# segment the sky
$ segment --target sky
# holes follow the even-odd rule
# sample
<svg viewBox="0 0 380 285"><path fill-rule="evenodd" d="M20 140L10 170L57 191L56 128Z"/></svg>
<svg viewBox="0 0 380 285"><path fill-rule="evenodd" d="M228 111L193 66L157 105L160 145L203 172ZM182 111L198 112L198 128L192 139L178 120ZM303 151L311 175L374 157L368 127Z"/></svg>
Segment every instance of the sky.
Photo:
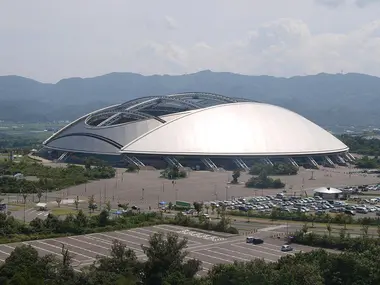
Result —
<svg viewBox="0 0 380 285"><path fill-rule="evenodd" d="M202 70L223 71L253 75L270 75L286 77L322 73L356 72L380 76L380 0L158 0L0 0L0 75L20 75L44 82L54 83L64 78L75 77L92 77L113 72L131 72L145 74L185 74Z"/></svg>

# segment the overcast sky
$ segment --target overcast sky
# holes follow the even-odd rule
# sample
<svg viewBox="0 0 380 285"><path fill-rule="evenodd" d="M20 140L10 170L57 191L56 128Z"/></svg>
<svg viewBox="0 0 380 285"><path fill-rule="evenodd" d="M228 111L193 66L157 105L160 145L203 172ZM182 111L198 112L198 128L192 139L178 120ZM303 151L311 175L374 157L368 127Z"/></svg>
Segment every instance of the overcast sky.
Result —
<svg viewBox="0 0 380 285"><path fill-rule="evenodd" d="M282 76L313 74L321 72L337 73L342 71L366 73L380 76L380 0L171 0L0 0L0 75L14 74L28 77L44 82L55 82L66 77L90 77L112 72L133 72L145 74L181 74L207 69L257 75L264 74Z"/></svg>

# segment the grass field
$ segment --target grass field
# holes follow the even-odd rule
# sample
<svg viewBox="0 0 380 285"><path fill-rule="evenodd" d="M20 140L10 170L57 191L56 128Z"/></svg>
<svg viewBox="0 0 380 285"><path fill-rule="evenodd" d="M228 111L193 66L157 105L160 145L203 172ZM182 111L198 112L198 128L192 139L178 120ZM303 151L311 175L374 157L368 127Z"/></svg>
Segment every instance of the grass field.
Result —
<svg viewBox="0 0 380 285"><path fill-rule="evenodd" d="M75 209L65 207L67 208L65 208L61 207L63 208L55 208L51 209L51 213L57 216L61 216L71 214L76 214L79 212Z"/></svg>

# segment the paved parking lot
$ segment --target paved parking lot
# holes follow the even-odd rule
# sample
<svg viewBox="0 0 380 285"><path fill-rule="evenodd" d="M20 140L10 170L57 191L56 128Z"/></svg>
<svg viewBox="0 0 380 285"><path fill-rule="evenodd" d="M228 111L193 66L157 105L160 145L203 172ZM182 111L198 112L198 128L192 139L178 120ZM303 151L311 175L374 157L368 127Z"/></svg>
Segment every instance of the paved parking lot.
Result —
<svg viewBox="0 0 380 285"><path fill-rule="evenodd" d="M221 263L231 263L236 260L239 261L248 261L255 258L261 258L269 262L278 260L282 256L294 253L284 253L279 250L282 244L281 240L276 240L270 237L275 232L285 226L273 226L261 229L254 235L264 239L265 243L260 245L246 244L244 236L221 237L209 232L202 233L190 228L168 225L159 225L154 227L139 228L128 230L109 232L42 240L0 245L0 261L4 262L5 260L16 247L22 244L28 244L35 248L41 255L52 254L61 257L62 244L73 254L73 265L78 271L80 267L92 264L97 256L108 256L113 240L117 239L125 244L136 252L138 258L142 260L147 259L141 248L142 244L147 245L150 235L157 232L169 233L170 232L176 232L182 237L188 237L188 250L190 254L188 258L195 258L201 260L203 268L199 274L205 274L214 264ZM309 247L295 245L295 252L299 250L308 251L313 249Z"/></svg>

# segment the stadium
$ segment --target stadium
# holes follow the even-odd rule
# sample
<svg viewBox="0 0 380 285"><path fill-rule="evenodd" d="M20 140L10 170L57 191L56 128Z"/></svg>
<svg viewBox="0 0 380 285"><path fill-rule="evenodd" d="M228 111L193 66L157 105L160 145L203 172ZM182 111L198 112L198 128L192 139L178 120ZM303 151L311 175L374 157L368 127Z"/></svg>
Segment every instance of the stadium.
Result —
<svg viewBox="0 0 380 285"><path fill-rule="evenodd" d="M347 146L330 133L303 117L289 110L276 106L245 99L229 97L210 93L188 92L178 94L137 98L124 103L111 106L98 110L79 118L58 131L43 143L48 157L56 161L75 161L91 156L123 165L134 165L142 169L156 168L161 169L169 166L186 167L199 170L206 169L214 171L221 169L238 169L248 170L252 164L259 162L269 164L284 162L315 169L320 165L330 166L343 165L353 160Z"/></svg>

